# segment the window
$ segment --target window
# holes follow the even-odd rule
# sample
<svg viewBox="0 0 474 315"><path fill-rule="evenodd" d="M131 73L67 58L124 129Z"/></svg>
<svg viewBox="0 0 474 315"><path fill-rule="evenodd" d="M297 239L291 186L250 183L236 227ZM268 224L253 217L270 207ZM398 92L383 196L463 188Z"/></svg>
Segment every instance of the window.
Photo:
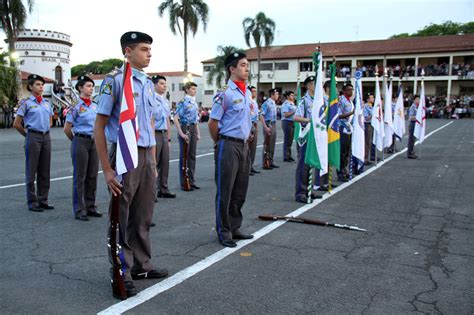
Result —
<svg viewBox="0 0 474 315"><path fill-rule="evenodd" d="M212 70L214 67L215 66L204 66L203 68L204 72L208 72Z"/></svg>
<svg viewBox="0 0 474 315"><path fill-rule="evenodd" d="M175 90L175 83L172 83L172 92L176 91Z"/></svg>
<svg viewBox="0 0 474 315"><path fill-rule="evenodd" d="M272 71L273 69L273 64L271 63L261 63L260 70L263 71Z"/></svg>
<svg viewBox="0 0 474 315"><path fill-rule="evenodd" d="M213 95L214 94L214 90L205 90L204 93L206 95Z"/></svg>
<svg viewBox="0 0 474 315"><path fill-rule="evenodd" d="M44 56L47 54L43 51L42 53L41 51L41 55Z"/></svg>
<svg viewBox="0 0 474 315"><path fill-rule="evenodd" d="M277 62L279 63L275 63L275 70L288 70L289 68L289 63L287 62Z"/></svg>
<svg viewBox="0 0 474 315"><path fill-rule="evenodd" d="M185 84L181 83L179 85L179 91L184 91L184 85Z"/></svg>
<svg viewBox="0 0 474 315"><path fill-rule="evenodd" d="M301 72L310 71L310 72L313 71L313 63L311 62L300 62L300 70Z"/></svg>

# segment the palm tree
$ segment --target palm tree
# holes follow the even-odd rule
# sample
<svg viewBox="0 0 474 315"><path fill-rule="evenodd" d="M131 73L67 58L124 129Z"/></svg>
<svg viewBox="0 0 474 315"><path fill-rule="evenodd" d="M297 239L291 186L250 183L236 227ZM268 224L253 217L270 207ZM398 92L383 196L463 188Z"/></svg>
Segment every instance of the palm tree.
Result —
<svg viewBox="0 0 474 315"><path fill-rule="evenodd" d="M257 78L257 93L259 93L260 75L260 69L261 55L262 45L266 48L270 46L274 39L275 26L275 22L271 19L267 17L263 12L259 12L255 18L248 17L243 20L243 24L245 40L247 45L251 48L250 39L251 35L254 41L257 51L257 61L258 65Z"/></svg>
<svg viewBox="0 0 474 315"><path fill-rule="evenodd" d="M17 36L18 32L23 28L26 21L27 11L31 14L34 4L34 0L26 0L27 6L26 8L22 0L1 0L0 5L0 26L6 35L10 54L14 52L14 46ZM10 61L13 62L12 58L10 56Z"/></svg>
<svg viewBox="0 0 474 315"><path fill-rule="evenodd" d="M208 15L209 11L208 6L203 0L182 0L180 1L168 0L163 1L158 8L159 17L162 17L165 11L168 10L169 16L169 27L173 34L177 35L177 29L184 39L184 72L188 73L187 45L188 33L192 33L193 37L194 37L198 29L199 24L202 23L204 31L206 31L208 20Z"/></svg>
<svg viewBox="0 0 474 315"><path fill-rule="evenodd" d="M243 50L232 46L217 46L218 55L214 58L214 65L209 72L207 76L207 82L210 86L215 82L216 86L220 89L223 85L226 79L225 58L229 55L236 52L243 52Z"/></svg>

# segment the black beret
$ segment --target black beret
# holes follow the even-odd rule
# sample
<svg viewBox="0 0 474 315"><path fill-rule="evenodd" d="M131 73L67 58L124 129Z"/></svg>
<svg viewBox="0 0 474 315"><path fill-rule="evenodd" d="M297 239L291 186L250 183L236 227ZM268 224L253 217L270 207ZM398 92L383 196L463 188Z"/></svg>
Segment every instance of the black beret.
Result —
<svg viewBox="0 0 474 315"><path fill-rule="evenodd" d="M254 86L248 86L249 91L250 90L255 89L257 88Z"/></svg>
<svg viewBox="0 0 474 315"><path fill-rule="evenodd" d="M78 88L79 86L83 86L86 82L91 82L95 87L95 83L90 77L83 75L82 75L78 77L78 80L75 86L76 90L80 90Z"/></svg>
<svg viewBox="0 0 474 315"><path fill-rule="evenodd" d="M128 45L140 43L145 43L152 44L153 40L152 37L147 34L140 32L135 31L131 31L125 33L121 36L120 41L122 49L123 49Z"/></svg>
<svg viewBox="0 0 474 315"><path fill-rule="evenodd" d="M311 76L307 77L304 81L304 83L305 85L311 82L314 82L316 78L314 77L316 76Z"/></svg>
<svg viewBox="0 0 474 315"><path fill-rule="evenodd" d="M246 58L246 56L244 53L238 52L234 52L227 56L224 63L225 67L226 68L230 66L230 64L234 62L234 61L238 61L241 59Z"/></svg>
<svg viewBox="0 0 474 315"><path fill-rule="evenodd" d="M161 79L165 81L166 81L166 77L159 75L155 75L151 77L152 82L155 84L159 82L160 79L161 81Z"/></svg>
<svg viewBox="0 0 474 315"><path fill-rule="evenodd" d="M270 95L276 93L274 92L278 92L279 91L275 88L273 88L269 90L269 93Z"/></svg>
<svg viewBox="0 0 474 315"><path fill-rule="evenodd" d="M30 74L27 79L28 80L28 84L33 84L34 82L34 81L38 80L43 82L44 85L45 83L45 82L44 78L36 74Z"/></svg>

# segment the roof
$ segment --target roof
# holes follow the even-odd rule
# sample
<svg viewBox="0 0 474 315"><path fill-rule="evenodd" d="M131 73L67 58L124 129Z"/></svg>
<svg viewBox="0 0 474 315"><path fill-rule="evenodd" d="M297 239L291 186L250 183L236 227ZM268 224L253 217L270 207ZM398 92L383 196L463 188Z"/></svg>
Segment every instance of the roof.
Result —
<svg viewBox="0 0 474 315"><path fill-rule="evenodd" d="M150 76L157 75L161 75L167 77L184 77L184 71L176 71L174 72L148 72L147 74ZM106 74L89 74L88 76L93 80L102 80L105 78ZM202 76L194 73L191 73L193 77L200 77ZM73 78L72 76L72 80L77 80L78 76L74 76Z"/></svg>
<svg viewBox="0 0 474 315"><path fill-rule="evenodd" d="M467 34L465 35L450 35L419 37L412 37L395 39L339 42L325 43L317 43L277 46L272 46L267 49L263 49L261 53L261 59L282 59L309 58L319 44L324 56L329 57L339 57L381 55L412 54L415 53L430 53L460 51L474 50L474 34ZM245 51L249 60L257 60L257 48L252 48ZM201 62L204 63L212 63L215 59L209 59Z"/></svg>
<svg viewBox="0 0 474 315"><path fill-rule="evenodd" d="M30 73L25 71L21 71L21 79L22 81L26 81L28 80L28 76L29 76L33 73ZM45 83L54 83L55 80L52 79L44 76L42 76L45 81Z"/></svg>

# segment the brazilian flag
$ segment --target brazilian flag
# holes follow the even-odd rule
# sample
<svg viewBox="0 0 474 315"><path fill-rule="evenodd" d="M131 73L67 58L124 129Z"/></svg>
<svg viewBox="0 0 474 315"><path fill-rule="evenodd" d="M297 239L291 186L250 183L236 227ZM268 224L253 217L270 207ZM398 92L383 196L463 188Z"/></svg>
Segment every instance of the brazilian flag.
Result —
<svg viewBox="0 0 474 315"><path fill-rule="evenodd" d="M338 171L340 168L340 137L339 130L338 107L338 101L339 103L336 81L336 67L334 63L330 65L330 73L331 77L330 84L329 107L327 118L328 142L328 165L335 167Z"/></svg>

